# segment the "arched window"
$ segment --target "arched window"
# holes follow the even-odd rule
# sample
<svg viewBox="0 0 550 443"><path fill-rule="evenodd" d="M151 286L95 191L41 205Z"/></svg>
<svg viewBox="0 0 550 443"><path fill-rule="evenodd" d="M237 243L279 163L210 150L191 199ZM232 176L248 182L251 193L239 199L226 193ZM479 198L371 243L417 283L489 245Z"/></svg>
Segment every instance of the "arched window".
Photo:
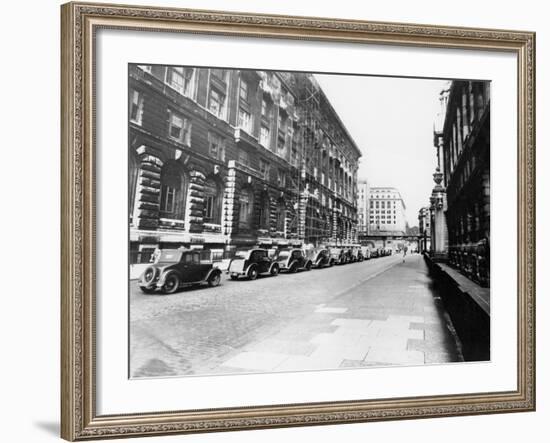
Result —
<svg viewBox="0 0 550 443"><path fill-rule="evenodd" d="M276 230L280 232L284 232L285 230L286 207L283 199L280 199L277 204L276 221Z"/></svg>
<svg viewBox="0 0 550 443"><path fill-rule="evenodd" d="M245 188L240 191L239 197L239 228L250 229L251 225L254 201L253 191L249 188Z"/></svg>
<svg viewBox="0 0 550 443"><path fill-rule="evenodd" d="M222 202L223 193L222 187L218 182L211 178L205 182L204 223L218 224L221 224Z"/></svg>
<svg viewBox="0 0 550 443"><path fill-rule="evenodd" d="M160 218L166 218L180 220L184 219L186 193L186 182L185 177L181 168L176 162L170 161L165 164L161 171L161 188L160 211Z"/></svg>

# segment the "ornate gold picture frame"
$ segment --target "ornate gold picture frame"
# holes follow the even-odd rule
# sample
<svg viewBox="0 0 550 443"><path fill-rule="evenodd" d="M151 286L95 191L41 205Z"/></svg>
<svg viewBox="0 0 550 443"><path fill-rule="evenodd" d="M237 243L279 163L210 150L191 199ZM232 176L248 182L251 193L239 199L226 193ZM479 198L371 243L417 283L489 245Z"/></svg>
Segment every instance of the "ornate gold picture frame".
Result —
<svg viewBox="0 0 550 443"><path fill-rule="evenodd" d="M123 437L344 423L511 412L531 411L535 410L535 34L531 32L372 22L336 19L282 16L86 3L74 2L61 7L62 27L62 116L62 179L62 218L61 386L61 435L69 441L116 437ZM517 389L501 392L483 392L446 395L271 405L252 405L245 407L200 409L176 411L170 410L140 413L129 410L117 415L97 415L96 366L96 206L95 189L97 179L95 161L96 74L95 70L96 32L100 29L127 31L147 31L243 37L253 37L338 43L372 44L440 49L467 49L511 53L517 55L517 187L518 202L517 225Z"/></svg>

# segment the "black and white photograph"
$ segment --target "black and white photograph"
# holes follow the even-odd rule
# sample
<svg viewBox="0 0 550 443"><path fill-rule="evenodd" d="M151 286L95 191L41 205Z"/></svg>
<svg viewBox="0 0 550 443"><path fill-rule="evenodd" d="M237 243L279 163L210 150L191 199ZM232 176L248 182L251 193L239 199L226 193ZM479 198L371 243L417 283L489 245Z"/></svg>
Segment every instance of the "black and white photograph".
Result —
<svg viewBox="0 0 550 443"><path fill-rule="evenodd" d="M463 364L490 360L490 112L491 82L477 79L416 78L330 73L241 69L209 66L143 64L128 64L128 145L129 378L145 378L356 369L377 367Z"/></svg>

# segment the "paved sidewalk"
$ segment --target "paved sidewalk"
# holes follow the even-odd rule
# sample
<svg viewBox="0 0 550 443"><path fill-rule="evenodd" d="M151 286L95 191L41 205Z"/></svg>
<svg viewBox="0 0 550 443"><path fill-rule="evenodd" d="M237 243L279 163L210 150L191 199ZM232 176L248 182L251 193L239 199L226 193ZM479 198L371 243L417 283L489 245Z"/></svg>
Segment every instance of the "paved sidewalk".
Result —
<svg viewBox="0 0 550 443"><path fill-rule="evenodd" d="M421 255L406 256L405 262L399 260L389 269L371 276L325 303L317 305L306 315L295 319L279 331L259 341L248 344L231 355L216 368L210 367L208 372L215 373L248 372L271 372L397 365L417 365L463 361L454 330L429 277L427 267Z"/></svg>

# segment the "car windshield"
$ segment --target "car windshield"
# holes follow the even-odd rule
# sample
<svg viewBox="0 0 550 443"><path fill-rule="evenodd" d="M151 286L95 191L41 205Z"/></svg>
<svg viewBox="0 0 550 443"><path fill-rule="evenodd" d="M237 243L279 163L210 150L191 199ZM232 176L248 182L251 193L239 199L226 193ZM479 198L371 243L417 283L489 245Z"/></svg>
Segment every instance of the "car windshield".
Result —
<svg viewBox="0 0 550 443"><path fill-rule="evenodd" d="M317 255L321 250L315 249L309 249L311 250L307 250L306 253L307 257L310 258L316 257Z"/></svg>
<svg viewBox="0 0 550 443"><path fill-rule="evenodd" d="M160 255L157 261L158 262L178 263L180 261L182 253L181 251L173 250L163 250Z"/></svg>
<svg viewBox="0 0 550 443"><path fill-rule="evenodd" d="M235 255L235 259L236 258L246 259L248 255L248 251L246 250L239 250L241 251L236 251Z"/></svg>
<svg viewBox="0 0 550 443"><path fill-rule="evenodd" d="M283 250L278 252L277 257L278 260L285 259L289 257L290 252L286 250Z"/></svg>

